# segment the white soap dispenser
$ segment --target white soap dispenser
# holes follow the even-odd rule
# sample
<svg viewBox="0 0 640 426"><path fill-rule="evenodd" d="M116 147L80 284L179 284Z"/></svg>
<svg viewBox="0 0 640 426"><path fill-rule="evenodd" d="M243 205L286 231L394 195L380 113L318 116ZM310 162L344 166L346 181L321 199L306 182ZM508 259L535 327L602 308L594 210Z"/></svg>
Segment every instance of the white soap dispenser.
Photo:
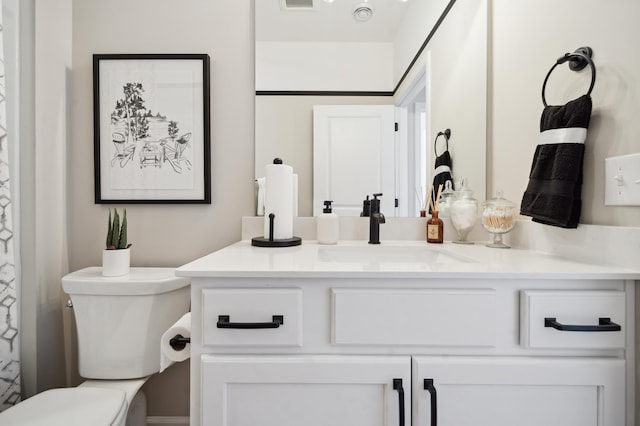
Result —
<svg viewBox="0 0 640 426"><path fill-rule="evenodd" d="M338 216L334 213L332 213L332 206L331 208L332 201L324 201L324 205L323 214L317 217L317 239L319 244L335 244L338 242L339 232Z"/></svg>

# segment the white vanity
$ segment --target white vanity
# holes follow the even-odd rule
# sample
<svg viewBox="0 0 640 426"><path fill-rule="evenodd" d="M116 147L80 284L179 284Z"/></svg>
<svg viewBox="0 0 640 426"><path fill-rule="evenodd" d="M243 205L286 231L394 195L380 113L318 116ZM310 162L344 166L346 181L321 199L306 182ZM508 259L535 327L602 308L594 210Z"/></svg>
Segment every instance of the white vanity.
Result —
<svg viewBox="0 0 640 426"><path fill-rule="evenodd" d="M192 278L191 424L213 426L471 426L631 426L635 425L634 280L640 279L638 270L576 262L521 249L491 249L482 245L430 244L420 241L385 241L378 247L359 241L344 241L334 246L322 246L306 239L301 246L288 248L257 248L244 240L179 268L176 274Z"/></svg>

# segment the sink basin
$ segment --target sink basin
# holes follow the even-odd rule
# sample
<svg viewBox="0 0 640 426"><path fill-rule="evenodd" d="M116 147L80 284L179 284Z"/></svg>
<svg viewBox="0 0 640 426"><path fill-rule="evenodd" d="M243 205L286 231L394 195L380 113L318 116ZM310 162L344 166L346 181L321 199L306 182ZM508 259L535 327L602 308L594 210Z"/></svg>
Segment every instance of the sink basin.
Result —
<svg viewBox="0 0 640 426"><path fill-rule="evenodd" d="M444 250L439 248L434 248L423 246L396 246L374 245L360 245L358 246L337 246L323 247L318 249L318 257L321 262L364 263L449 263L474 262L465 257Z"/></svg>

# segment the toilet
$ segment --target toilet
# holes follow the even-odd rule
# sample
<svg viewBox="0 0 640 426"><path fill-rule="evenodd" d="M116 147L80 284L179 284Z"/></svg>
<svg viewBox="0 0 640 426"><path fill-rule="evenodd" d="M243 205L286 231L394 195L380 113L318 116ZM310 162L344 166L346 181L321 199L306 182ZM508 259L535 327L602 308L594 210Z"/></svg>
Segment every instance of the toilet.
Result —
<svg viewBox="0 0 640 426"><path fill-rule="evenodd" d="M48 390L23 401L0 414L0 423L4 426L14 425L53 426L136 426L146 424L146 399L140 389L149 377L160 370L160 343L162 334L185 314L189 311L190 295L190 282L188 278L174 276L174 268L131 268L130 274L119 277L103 277L99 267L90 267L72 273L62 278L62 287L70 297L75 314L78 339L79 375L88 380L74 388L61 388Z"/></svg>

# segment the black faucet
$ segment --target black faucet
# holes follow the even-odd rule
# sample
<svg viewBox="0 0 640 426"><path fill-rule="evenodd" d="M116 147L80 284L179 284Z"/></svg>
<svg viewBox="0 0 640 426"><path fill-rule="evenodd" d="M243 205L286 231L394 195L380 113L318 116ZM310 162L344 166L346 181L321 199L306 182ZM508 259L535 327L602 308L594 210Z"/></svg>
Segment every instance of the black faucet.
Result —
<svg viewBox="0 0 640 426"><path fill-rule="evenodd" d="M385 217L380 211L380 200L376 197L383 196L382 192L377 194L373 194L373 198L370 203L370 235L368 243L371 244L380 244L379 234L380 224L385 224Z"/></svg>

